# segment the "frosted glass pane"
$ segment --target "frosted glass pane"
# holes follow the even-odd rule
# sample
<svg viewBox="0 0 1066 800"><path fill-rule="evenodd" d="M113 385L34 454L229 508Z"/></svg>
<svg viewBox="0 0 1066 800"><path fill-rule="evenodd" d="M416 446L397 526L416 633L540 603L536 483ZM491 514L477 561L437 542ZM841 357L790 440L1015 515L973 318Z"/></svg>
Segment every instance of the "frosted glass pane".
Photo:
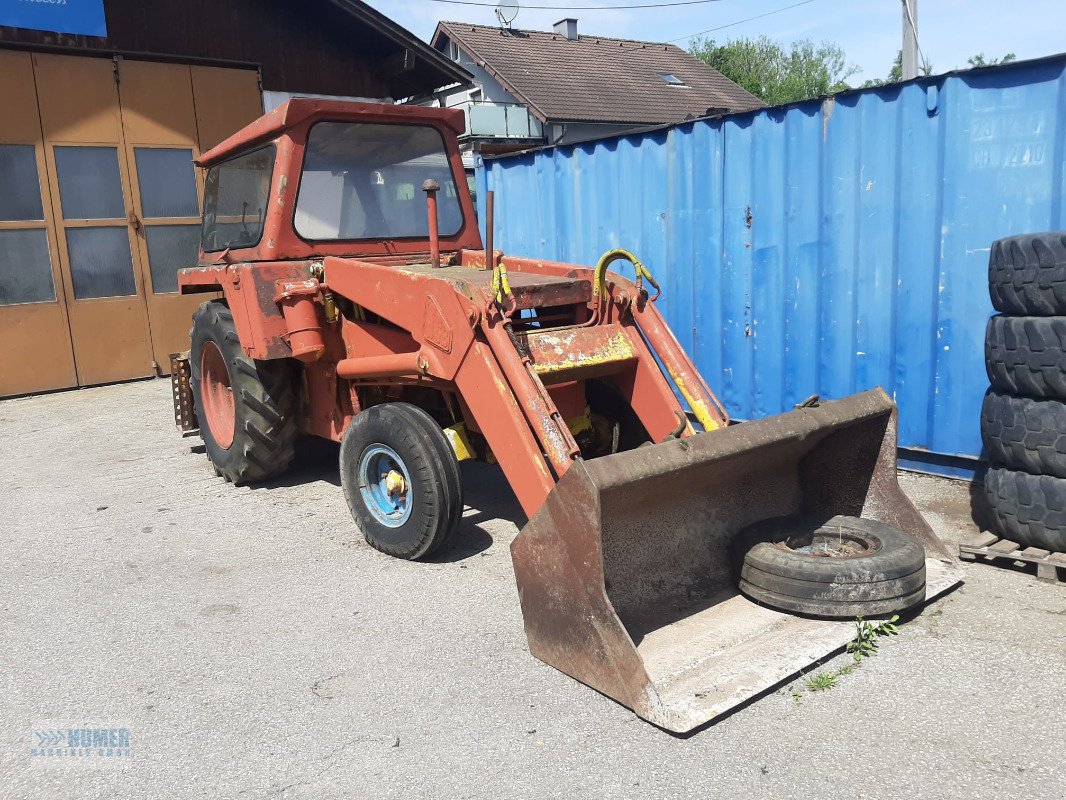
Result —
<svg viewBox="0 0 1066 800"><path fill-rule="evenodd" d="M20 230L0 230L0 305L55 301L46 229L24 229Z"/></svg>
<svg viewBox="0 0 1066 800"><path fill-rule="evenodd" d="M75 297L79 299L136 295L136 290L127 227L70 228L66 232L70 266Z"/></svg>
<svg viewBox="0 0 1066 800"><path fill-rule="evenodd" d="M134 149L141 199L142 212L145 217L199 217L199 211L191 149L155 148L139 148Z"/></svg>
<svg viewBox="0 0 1066 800"><path fill-rule="evenodd" d="M63 215L65 219L111 219L124 218L126 214L122 193L116 147L54 147Z"/></svg>
<svg viewBox="0 0 1066 800"><path fill-rule="evenodd" d="M0 145L0 220L8 221L43 220L43 212L35 151L33 145Z"/></svg>
<svg viewBox="0 0 1066 800"><path fill-rule="evenodd" d="M164 225L146 226L145 232L154 293L177 292L177 270L197 265L200 240L200 225Z"/></svg>

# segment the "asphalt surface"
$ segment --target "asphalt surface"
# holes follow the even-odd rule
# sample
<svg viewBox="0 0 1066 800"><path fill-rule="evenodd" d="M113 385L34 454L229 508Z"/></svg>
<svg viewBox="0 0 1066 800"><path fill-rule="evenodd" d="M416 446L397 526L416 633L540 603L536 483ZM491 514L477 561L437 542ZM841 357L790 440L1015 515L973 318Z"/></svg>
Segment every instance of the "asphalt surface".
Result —
<svg viewBox="0 0 1066 800"><path fill-rule="evenodd" d="M486 465L463 465L468 506L456 548L430 564L389 559L366 546L350 520L339 486L335 445L308 442L293 472L267 487L236 488L215 477L196 439L181 439L172 426L168 381L159 380L0 401L0 528L0 798L395 798L536 797L584 798L709 796L759 798L1062 798L1063 790L1066 586L1041 582L1025 572L968 564L965 585L934 603L831 690L811 692L803 676L685 739L639 721L631 712L530 657L526 647L508 550L522 516L500 473ZM954 541L974 530L966 484L905 474L900 480L941 536ZM40 732L73 726L129 730L130 754L107 759L32 755ZM848 663L841 655L814 674Z"/></svg>

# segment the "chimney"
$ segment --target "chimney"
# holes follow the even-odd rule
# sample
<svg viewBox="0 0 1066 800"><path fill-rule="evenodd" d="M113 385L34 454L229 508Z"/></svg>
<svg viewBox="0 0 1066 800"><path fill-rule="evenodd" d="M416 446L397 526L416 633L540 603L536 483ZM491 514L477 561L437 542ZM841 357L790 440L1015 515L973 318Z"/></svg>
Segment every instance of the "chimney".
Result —
<svg viewBox="0 0 1066 800"><path fill-rule="evenodd" d="M578 39L577 26L577 18L565 18L555 23L553 27L555 33L564 36L569 40L574 41Z"/></svg>

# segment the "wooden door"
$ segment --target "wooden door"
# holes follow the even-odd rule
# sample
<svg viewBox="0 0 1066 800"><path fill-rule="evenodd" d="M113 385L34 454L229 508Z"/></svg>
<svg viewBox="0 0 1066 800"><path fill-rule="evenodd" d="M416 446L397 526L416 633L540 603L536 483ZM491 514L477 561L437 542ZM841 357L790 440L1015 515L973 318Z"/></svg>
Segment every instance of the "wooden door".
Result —
<svg viewBox="0 0 1066 800"><path fill-rule="evenodd" d="M55 190L51 198L74 354L80 385L94 384L154 374L145 301L132 207L132 193L125 154L114 62L108 59L37 54L33 57L48 173Z"/></svg>
<svg viewBox="0 0 1066 800"><path fill-rule="evenodd" d="M3 113L0 117L0 396L75 386L77 377L64 298L64 287L58 255L32 64L30 53L0 50L0 96L3 100Z"/></svg>
<svg viewBox="0 0 1066 800"><path fill-rule="evenodd" d="M169 372L169 354L187 349L192 313L205 298L201 295L181 295L177 293L177 270L196 265L199 251L202 186L199 171L193 163L199 152L191 72L188 65L122 60L119 64L119 89L127 164L132 184L134 226L148 313L154 362L160 372Z"/></svg>
<svg viewBox="0 0 1066 800"><path fill-rule="evenodd" d="M178 295L176 270L197 264L204 174L192 164L199 154L262 115L262 104L257 71L121 60L118 67L122 124L132 191L137 247L148 312L153 356L158 372L169 372L169 354L188 349L192 313L209 295Z"/></svg>

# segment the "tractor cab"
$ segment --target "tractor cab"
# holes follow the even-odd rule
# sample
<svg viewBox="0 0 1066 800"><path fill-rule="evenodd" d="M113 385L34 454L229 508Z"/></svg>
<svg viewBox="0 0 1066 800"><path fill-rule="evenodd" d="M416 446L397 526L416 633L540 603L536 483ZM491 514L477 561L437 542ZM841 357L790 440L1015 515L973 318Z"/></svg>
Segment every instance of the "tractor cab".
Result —
<svg viewBox="0 0 1066 800"><path fill-rule="evenodd" d="M456 136L463 130L463 112L446 109L294 99L281 106L203 155L197 163L207 169L200 264L205 266L223 261L268 261L339 256L369 257L426 256L430 233L423 184L428 180L435 182L439 244L446 253L482 246Z"/></svg>

